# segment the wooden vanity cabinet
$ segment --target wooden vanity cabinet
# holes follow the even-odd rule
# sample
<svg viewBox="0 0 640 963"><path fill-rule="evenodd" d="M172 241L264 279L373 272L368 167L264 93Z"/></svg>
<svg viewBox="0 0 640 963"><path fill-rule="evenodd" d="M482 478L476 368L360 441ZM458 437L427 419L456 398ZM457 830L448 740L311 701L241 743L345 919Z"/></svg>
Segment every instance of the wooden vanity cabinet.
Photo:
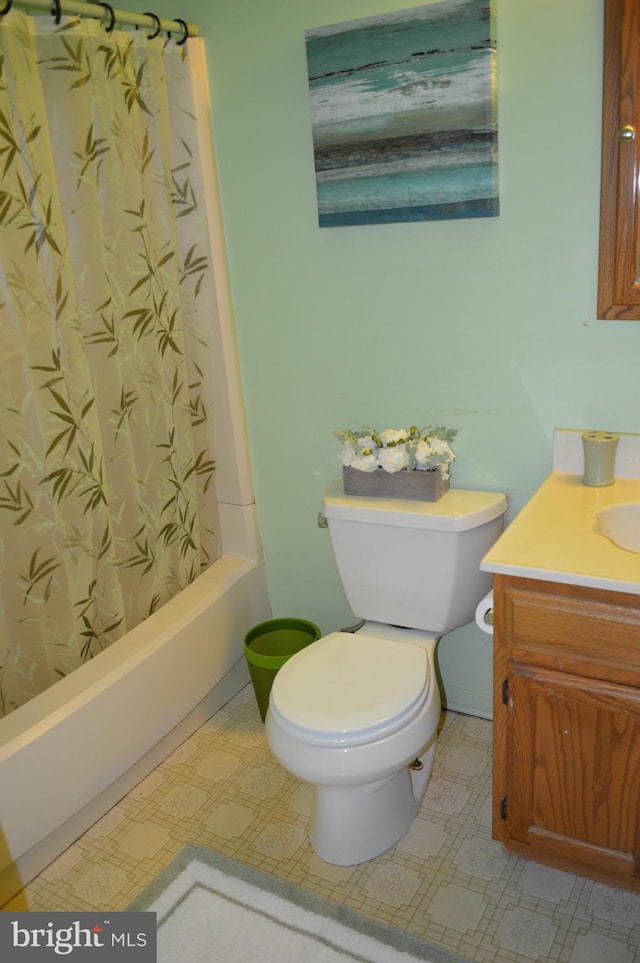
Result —
<svg viewBox="0 0 640 963"><path fill-rule="evenodd" d="M640 891L640 596L502 575L494 575L494 740L493 835L510 852L607 883Z"/></svg>

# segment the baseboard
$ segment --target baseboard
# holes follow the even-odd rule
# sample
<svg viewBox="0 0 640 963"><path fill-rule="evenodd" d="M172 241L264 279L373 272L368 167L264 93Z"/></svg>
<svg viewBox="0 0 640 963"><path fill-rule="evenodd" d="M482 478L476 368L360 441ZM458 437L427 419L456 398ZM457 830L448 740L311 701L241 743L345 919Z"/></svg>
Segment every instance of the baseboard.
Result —
<svg viewBox="0 0 640 963"><path fill-rule="evenodd" d="M493 719L493 708L491 696L462 688L448 686L442 697L443 708L458 712L491 720Z"/></svg>

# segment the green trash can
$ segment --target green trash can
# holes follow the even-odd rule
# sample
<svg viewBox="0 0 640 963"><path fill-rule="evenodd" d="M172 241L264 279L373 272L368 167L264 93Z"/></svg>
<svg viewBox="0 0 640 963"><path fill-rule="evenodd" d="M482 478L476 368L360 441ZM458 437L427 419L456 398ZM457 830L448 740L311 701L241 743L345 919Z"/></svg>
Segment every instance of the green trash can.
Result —
<svg viewBox="0 0 640 963"><path fill-rule="evenodd" d="M245 636L245 653L258 705L263 722L266 717L271 689L276 673L290 657L308 645L320 638L321 634L319 627L308 621L295 618L284 618L266 621L255 626Z"/></svg>

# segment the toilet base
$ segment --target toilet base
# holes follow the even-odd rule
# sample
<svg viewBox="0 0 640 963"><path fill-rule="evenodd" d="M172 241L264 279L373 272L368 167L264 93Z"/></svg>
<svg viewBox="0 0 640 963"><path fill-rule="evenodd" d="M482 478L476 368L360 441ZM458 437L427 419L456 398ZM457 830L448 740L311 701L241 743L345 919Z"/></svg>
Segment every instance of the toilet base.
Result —
<svg viewBox="0 0 640 963"><path fill-rule="evenodd" d="M409 764L392 776L378 782L362 786L339 787L314 785L310 831L310 842L317 855L326 862L335 865L352 865L368 861L391 847L406 833L414 819L422 801L432 770L436 748L436 735L420 756L422 768L414 771Z"/></svg>

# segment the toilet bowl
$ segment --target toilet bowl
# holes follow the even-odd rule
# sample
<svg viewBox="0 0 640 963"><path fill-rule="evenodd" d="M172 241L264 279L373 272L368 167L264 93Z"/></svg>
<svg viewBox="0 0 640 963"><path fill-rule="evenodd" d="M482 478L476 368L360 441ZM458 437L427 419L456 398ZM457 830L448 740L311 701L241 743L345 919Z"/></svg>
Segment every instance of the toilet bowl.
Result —
<svg viewBox="0 0 640 963"><path fill-rule="evenodd" d="M356 633L336 631L316 641L286 662L274 679L265 723L267 742L286 770L312 785L310 841L317 854L328 863L351 865L374 858L398 841L411 825L423 798L433 766L441 705L435 667L436 644L442 635L474 619L477 604L491 588L491 576L479 570L480 561L502 531L507 502L503 494L452 489L434 503L345 495L341 482L333 482L324 493L323 511L340 577L351 610L363 623Z"/></svg>
<svg viewBox="0 0 640 963"><path fill-rule="evenodd" d="M273 682L265 731L273 753L287 770L313 786L310 838L313 848L324 861L339 865L351 865L373 858L393 845L410 827L424 795L433 764L441 705L435 670L436 638L425 633L368 623L357 633L332 633L312 644L284 665Z"/></svg>

